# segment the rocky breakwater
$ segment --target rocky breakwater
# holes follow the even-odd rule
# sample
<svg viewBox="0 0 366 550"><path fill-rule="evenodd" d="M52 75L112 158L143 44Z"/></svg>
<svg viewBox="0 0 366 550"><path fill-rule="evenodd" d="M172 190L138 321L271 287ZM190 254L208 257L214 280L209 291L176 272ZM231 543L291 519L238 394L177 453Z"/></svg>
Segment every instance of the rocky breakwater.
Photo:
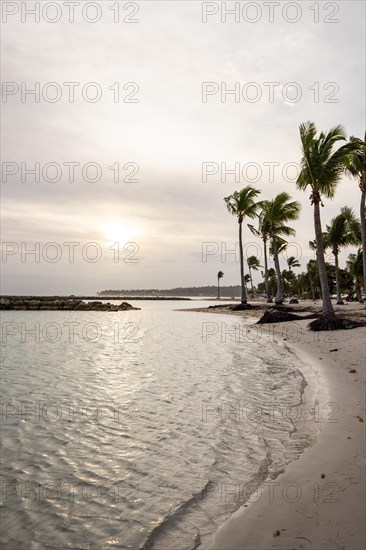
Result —
<svg viewBox="0 0 366 550"><path fill-rule="evenodd" d="M91 301L86 303L78 299L38 299L0 298L0 310L28 310L32 311L41 310L65 310L88 311L117 311L138 310L142 308L133 307L133 306L126 302L123 302L119 304L104 303L100 301Z"/></svg>

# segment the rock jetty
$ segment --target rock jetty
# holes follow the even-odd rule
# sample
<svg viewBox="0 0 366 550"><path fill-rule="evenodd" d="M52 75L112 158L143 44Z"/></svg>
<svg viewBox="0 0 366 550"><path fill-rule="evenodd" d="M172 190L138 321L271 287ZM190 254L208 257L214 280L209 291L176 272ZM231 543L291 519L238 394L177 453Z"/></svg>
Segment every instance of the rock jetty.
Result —
<svg viewBox="0 0 366 550"><path fill-rule="evenodd" d="M0 310L29 310L33 311L40 310L66 310L89 311L117 311L138 310L142 308L134 307L125 301L119 304L104 303L100 301L93 301L85 302L79 299L44 299L46 298L36 299L2 298L0 300Z"/></svg>

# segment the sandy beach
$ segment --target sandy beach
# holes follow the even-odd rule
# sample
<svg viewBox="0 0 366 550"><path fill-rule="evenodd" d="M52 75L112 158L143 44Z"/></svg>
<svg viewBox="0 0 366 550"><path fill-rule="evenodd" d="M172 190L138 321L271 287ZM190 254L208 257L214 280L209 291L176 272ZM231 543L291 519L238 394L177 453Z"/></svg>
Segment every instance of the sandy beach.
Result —
<svg viewBox="0 0 366 550"><path fill-rule="evenodd" d="M299 459L289 464L285 472L264 486L259 499L242 507L216 532L214 542L209 546L210 550L268 550L274 548L284 550L305 549L328 550L361 550L366 547L365 528L365 375L366 333L365 327L349 330L315 333L307 330L308 320L296 321L296 331L291 332L291 323L286 323L286 334L300 334L297 338L285 337L280 323L274 326L275 341L278 345L285 346L302 360L305 377L315 375L322 400L320 404L321 429L315 445L307 449ZM365 313L363 304L350 304L334 308L345 315L360 319ZM268 331L274 325L264 325ZM244 312L233 312L236 316Z"/></svg>

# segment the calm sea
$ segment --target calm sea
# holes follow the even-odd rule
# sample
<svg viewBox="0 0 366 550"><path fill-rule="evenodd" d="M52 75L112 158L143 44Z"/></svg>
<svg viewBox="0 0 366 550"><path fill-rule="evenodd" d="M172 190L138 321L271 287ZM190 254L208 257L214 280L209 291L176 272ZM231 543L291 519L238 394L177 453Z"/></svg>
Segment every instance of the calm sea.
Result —
<svg viewBox="0 0 366 550"><path fill-rule="evenodd" d="M276 344L272 335L260 335L252 320L220 314L174 311L180 308L207 306L208 302L134 302L142 311L117 312L2 311L2 407L1 412L2 456L2 544L4 549L132 549L187 550L207 545L218 527L244 502L259 498L261 482L273 478L315 440L318 424L314 421L312 397L296 357ZM292 332L288 339L300 337Z"/></svg>

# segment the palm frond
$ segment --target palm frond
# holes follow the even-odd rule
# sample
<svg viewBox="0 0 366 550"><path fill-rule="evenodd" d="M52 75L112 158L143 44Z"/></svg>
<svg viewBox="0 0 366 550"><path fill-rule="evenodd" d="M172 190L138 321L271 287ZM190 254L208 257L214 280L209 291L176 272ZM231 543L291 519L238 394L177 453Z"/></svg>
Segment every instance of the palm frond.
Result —
<svg viewBox="0 0 366 550"><path fill-rule="evenodd" d="M250 186L249 185L239 191L236 191L227 197L224 198L228 211L233 215L237 216L238 218L243 219L244 217L253 218L257 216L259 207L257 202L255 201L257 196L261 193L259 190L255 188Z"/></svg>
<svg viewBox="0 0 366 550"><path fill-rule="evenodd" d="M296 183L298 189L304 190L309 186L312 190L311 198L318 201L322 195L328 198L333 197L340 178L345 169L347 157L354 148L354 145L347 143L341 146L337 149L333 149L338 142L346 140L346 135L343 126L339 125L332 128L326 133L321 132L318 137L315 124L311 122L307 122L299 126L302 153L301 168Z"/></svg>

